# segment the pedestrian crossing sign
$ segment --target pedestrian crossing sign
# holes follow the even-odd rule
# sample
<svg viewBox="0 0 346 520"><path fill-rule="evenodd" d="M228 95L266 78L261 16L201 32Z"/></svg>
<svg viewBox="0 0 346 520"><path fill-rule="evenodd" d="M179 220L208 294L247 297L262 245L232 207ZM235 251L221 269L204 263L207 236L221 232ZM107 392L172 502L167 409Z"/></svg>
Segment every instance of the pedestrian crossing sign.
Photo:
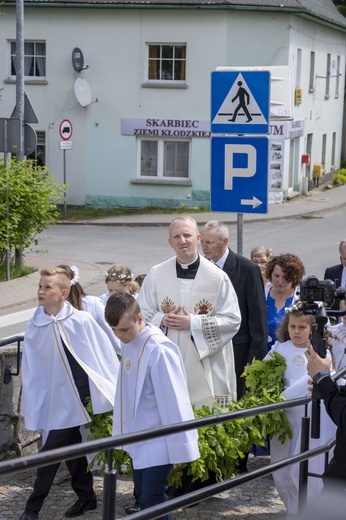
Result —
<svg viewBox="0 0 346 520"><path fill-rule="evenodd" d="M269 134L270 103L270 72L266 70L257 71L235 71L216 71L212 72L211 81L211 130L212 134Z"/></svg>

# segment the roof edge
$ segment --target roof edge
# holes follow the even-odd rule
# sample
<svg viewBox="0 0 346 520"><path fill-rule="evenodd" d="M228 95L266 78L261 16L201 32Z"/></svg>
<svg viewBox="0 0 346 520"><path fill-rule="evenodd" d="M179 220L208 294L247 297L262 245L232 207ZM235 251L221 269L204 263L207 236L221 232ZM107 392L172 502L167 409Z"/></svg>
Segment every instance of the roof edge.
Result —
<svg viewBox="0 0 346 520"><path fill-rule="evenodd" d="M344 25L338 21L329 19L302 6L301 8L285 6L277 7L273 6L228 4L227 0L217 3L217 0L213 3L199 3L187 4L175 3L174 0L170 3L156 3L146 0L135 0L131 2L124 0L123 3L99 2L94 0L83 2L69 2L49 0L34 1L24 2L24 8L46 8L93 9L155 9L210 10L227 10L250 11L255 11L276 12L293 14L302 18L314 21L319 24L342 32L346 32L346 17ZM2 2L2 7L9 6L16 7L16 0Z"/></svg>

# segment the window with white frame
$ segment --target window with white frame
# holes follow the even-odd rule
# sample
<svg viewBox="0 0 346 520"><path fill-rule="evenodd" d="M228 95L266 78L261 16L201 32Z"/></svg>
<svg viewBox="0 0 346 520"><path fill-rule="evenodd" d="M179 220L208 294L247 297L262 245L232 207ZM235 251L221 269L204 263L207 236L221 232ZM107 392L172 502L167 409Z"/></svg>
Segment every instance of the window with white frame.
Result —
<svg viewBox="0 0 346 520"><path fill-rule="evenodd" d="M41 80L46 78L46 43L41 41L24 41L24 78L28 80ZM11 40L10 45L11 58L10 63L10 76L15 79L16 75L16 42Z"/></svg>
<svg viewBox="0 0 346 520"><path fill-rule="evenodd" d="M333 132L332 137L332 148L331 161L331 165L333 169L335 168L336 150L336 132Z"/></svg>
<svg viewBox="0 0 346 520"><path fill-rule="evenodd" d="M152 43L147 45L147 51L148 55L147 64L147 74L146 81L151 82L161 82L182 83L186 82L186 44L156 44Z"/></svg>
<svg viewBox="0 0 346 520"><path fill-rule="evenodd" d="M336 71L336 75L335 92L335 97L338 98L339 96L340 78L341 74L340 73L340 64L341 62L339 54L337 57Z"/></svg>
<svg viewBox="0 0 346 520"><path fill-rule="evenodd" d="M310 65L309 84L309 91L311 94L314 90L315 72L315 52L313 51L311 51L310 56Z"/></svg>
<svg viewBox="0 0 346 520"><path fill-rule="evenodd" d="M307 137L306 152L310 157L311 159L312 154L313 134L314 133L310 133L306 135L308 136ZM306 176L310 179L311 171L311 161L305 165L305 172Z"/></svg>
<svg viewBox="0 0 346 520"><path fill-rule="evenodd" d="M327 55L326 72L326 77L325 94L325 98L329 98L330 96L330 85L331 67L331 54L328 53Z"/></svg>
<svg viewBox="0 0 346 520"><path fill-rule="evenodd" d="M190 145L189 141L180 140L150 139L140 139L138 142L138 149L140 160L138 161L139 165L138 177L142 179L155 180L185 180L189 179L189 155Z"/></svg>
<svg viewBox="0 0 346 520"><path fill-rule="evenodd" d="M298 47L297 52L296 73L296 87L297 89L301 88L301 78L302 60L302 49Z"/></svg>
<svg viewBox="0 0 346 520"><path fill-rule="evenodd" d="M323 166L323 169L325 169L326 165L326 157L327 139L327 134L323 134L322 139L322 149L321 158L321 162Z"/></svg>

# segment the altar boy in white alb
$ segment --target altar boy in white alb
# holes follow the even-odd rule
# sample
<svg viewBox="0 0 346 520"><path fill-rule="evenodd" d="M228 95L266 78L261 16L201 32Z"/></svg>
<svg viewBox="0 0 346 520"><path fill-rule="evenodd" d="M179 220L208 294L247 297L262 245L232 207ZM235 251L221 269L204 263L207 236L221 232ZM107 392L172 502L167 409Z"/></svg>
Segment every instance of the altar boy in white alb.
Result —
<svg viewBox="0 0 346 520"><path fill-rule="evenodd" d="M158 327L151 325L145 325L136 299L128 293L114 293L107 302L104 316L122 344L122 357L115 398L113 425L113 436L193 420L194 416L187 388L185 372L179 348L166 337ZM166 491L173 466L199 459L198 436L196 429L123 446L132 459L134 483L141 510L167 501ZM171 520L171 514L165 514L159 520Z"/></svg>
<svg viewBox="0 0 346 520"><path fill-rule="evenodd" d="M75 310L66 300L73 282L65 269L57 267L52 269L42 269L38 292L39 305L33 317L28 323L25 333L22 363L22 399L21 412L27 429L44 432L47 436L42 451L67 446L81 442L80 426L92 421L85 407L86 399L90 397L94 414L103 413L112 409L119 366L119 362L111 342L106 334L88 312ZM88 510L94 510L97 506L96 496L93 489L93 480L86 456L66 462L71 475L72 487L78 497L77 502L65 512L65 517L74 517L82 515ZM53 482L59 463L38 469L33 491L27 501L21 520L38 520L40 510Z"/></svg>

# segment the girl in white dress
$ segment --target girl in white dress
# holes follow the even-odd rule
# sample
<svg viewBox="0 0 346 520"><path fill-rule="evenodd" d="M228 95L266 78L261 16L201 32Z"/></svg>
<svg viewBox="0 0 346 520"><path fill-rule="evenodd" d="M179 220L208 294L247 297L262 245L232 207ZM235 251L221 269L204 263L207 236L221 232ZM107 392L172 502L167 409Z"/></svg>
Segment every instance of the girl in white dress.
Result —
<svg viewBox="0 0 346 520"><path fill-rule="evenodd" d="M111 294L119 291L128 293L137 298L138 293L140 288L138 281L133 280L133 276L129 267L124 265L113 265L105 274L106 277L105 280L107 287L107 291L99 297L100 299L105 306Z"/></svg>
<svg viewBox="0 0 346 520"><path fill-rule="evenodd" d="M301 309L301 303L299 302L286 309L286 314L278 331L279 340L272 347L265 359L274 351L280 354L285 358L287 366L284 375L284 391L282 395L287 399L303 397L308 396L308 382L309 378L306 366L307 362L305 352L310 342L311 327L315 320L314 315L304 315ZM305 413L305 405L286 409L285 414L289 421L293 435L292 439L287 439L283 445L276 436L271 441L271 463L288 458L300 453L301 431L301 420ZM296 515L298 511L299 483L299 463L278 470L273 473L274 482L279 494L287 509L287 515ZM323 406L321 406L320 439L309 439L309 449L314 448L330 442L335 436L336 428L328 416ZM319 494L323 486L322 478L308 477L308 499ZM324 470L324 453L316 457L309 459L309 472L321 475ZM311 402L308 406L308 414L311 418ZM326 356L330 356L329 350Z"/></svg>

